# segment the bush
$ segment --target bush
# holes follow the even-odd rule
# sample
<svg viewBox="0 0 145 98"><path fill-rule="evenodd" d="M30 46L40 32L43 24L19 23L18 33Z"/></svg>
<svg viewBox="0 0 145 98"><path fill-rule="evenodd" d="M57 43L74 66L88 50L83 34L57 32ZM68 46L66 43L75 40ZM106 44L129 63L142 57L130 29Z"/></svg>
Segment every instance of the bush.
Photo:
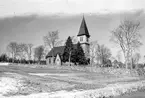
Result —
<svg viewBox="0 0 145 98"><path fill-rule="evenodd" d="M139 76L144 76L145 75L145 71L144 68L139 68L138 67L137 72Z"/></svg>
<svg viewBox="0 0 145 98"><path fill-rule="evenodd" d="M44 61L40 61L41 66L42 65L46 65L46 61L42 60Z"/></svg>
<svg viewBox="0 0 145 98"><path fill-rule="evenodd" d="M125 64L121 63L123 62L118 62L119 67L121 68L125 68Z"/></svg>
<svg viewBox="0 0 145 98"><path fill-rule="evenodd" d="M115 60L113 62L113 66L114 68L118 68L119 67L118 62L119 61Z"/></svg>
<svg viewBox="0 0 145 98"><path fill-rule="evenodd" d="M144 64L138 64L137 67L140 68L144 68L145 66Z"/></svg>
<svg viewBox="0 0 145 98"><path fill-rule="evenodd" d="M2 54L0 57L0 62L7 62L8 60L8 56L6 54Z"/></svg>
<svg viewBox="0 0 145 98"><path fill-rule="evenodd" d="M103 67L112 67L112 63L111 60L107 60L104 65Z"/></svg>

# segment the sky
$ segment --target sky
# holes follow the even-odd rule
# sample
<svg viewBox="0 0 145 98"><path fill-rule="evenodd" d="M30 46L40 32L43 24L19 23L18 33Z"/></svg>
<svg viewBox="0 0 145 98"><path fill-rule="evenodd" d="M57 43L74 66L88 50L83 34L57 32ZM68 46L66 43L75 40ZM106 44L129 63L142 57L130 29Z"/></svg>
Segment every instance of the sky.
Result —
<svg viewBox="0 0 145 98"><path fill-rule="evenodd" d="M10 42L15 41L19 43L32 43L36 46L43 44L44 44L43 40L43 36L45 36L46 35L48 31L58 30L60 32L59 36L61 40L67 39L68 36L76 36L78 33L80 25L82 20L82 17L84 14L88 29L91 36L90 39L91 41L95 41L97 40L99 44L104 44L111 49L113 56L117 55L116 54L120 49L115 45L111 42L109 41L111 34L110 32L116 28L123 19L133 19L137 20L141 22L142 29L140 31L140 35L141 33L142 37L141 41L145 44L145 33L144 35L145 27L144 28L145 20L145 0L0 0L0 46L1 44L0 50L0 54L6 52L6 47ZM136 52L140 52L142 56L142 60L143 62L143 57L145 54L145 45L144 45Z"/></svg>

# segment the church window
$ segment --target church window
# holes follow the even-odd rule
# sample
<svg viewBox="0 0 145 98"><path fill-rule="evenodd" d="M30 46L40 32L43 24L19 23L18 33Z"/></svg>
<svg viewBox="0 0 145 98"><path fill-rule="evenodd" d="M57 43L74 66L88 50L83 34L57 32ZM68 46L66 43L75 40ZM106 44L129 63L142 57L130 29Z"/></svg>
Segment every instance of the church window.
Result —
<svg viewBox="0 0 145 98"><path fill-rule="evenodd" d="M80 41L83 41L83 37L80 37Z"/></svg>
<svg viewBox="0 0 145 98"><path fill-rule="evenodd" d="M49 65L51 62L51 58L49 58Z"/></svg>

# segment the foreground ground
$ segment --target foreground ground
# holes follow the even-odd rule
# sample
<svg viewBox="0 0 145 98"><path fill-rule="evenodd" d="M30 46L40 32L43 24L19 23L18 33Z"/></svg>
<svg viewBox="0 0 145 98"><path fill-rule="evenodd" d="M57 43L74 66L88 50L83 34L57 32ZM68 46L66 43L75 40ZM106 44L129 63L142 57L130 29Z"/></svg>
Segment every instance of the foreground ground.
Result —
<svg viewBox="0 0 145 98"><path fill-rule="evenodd" d="M82 91L100 89L106 87L109 85L118 84L125 85L123 84L141 81L145 81L143 80L145 79L137 77L121 76L117 76L112 74L104 73L84 72L80 71L68 70L63 69L45 68L34 68L26 67L15 65L10 65L8 66L0 66L0 90L0 94L3 96L7 97L11 96L11 98L15 96L24 95L26 96L31 94L46 93L53 93L57 91L60 91L64 93L67 91L67 92L78 91L76 92Z"/></svg>
<svg viewBox="0 0 145 98"><path fill-rule="evenodd" d="M134 92L127 94L115 97L113 98L145 98L145 90L141 90L141 91Z"/></svg>

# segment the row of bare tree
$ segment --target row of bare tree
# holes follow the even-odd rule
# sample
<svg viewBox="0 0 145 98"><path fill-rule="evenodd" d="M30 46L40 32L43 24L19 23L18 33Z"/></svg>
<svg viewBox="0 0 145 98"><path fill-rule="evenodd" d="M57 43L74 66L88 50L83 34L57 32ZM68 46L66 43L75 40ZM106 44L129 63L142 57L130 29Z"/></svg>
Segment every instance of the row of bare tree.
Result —
<svg viewBox="0 0 145 98"><path fill-rule="evenodd" d="M97 44L99 43L96 41L92 42L91 41L90 48L90 64L92 65L96 62L98 64L100 64L105 65L110 58L112 54L111 55L111 50L104 45Z"/></svg>
<svg viewBox="0 0 145 98"><path fill-rule="evenodd" d="M12 42L8 44L7 49L9 53L10 57L12 57L14 59L26 59L31 60L32 58L32 50L33 44L29 44L21 43L19 44L15 42Z"/></svg>
<svg viewBox="0 0 145 98"><path fill-rule="evenodd" d="M29 44L21 43L19 44L15 42L10 42L7 47L7 50L9 54L9 57L12 58L13 61L12 62L16 61L15 60L23 61L24 60L30 61L31 60L35 60L40 62L44 57L44 46L41 45L35 48L33 48L33 44Z"/></svg>
<svg viewBox="0 0 145 98"><path fill-rule="evenodd" d="M119 46L120 46L121 51L122 50L125 60L126 69L127 68L132 68L133 62L132 62L134 58L135 57L133 57L136 52L137 48L138 50L142 44L140 40L141 38L141 34L140 36L139 30L141 29L140 22L135 20L128 20L130 19L122 21L118 27L111 32L112 35L111 40L112 41ZM139 54L138 54L135 56L139 58Z"/></svg>
<svg viewBox="0 0 145 98"><path fill-rule="evenodd" d="M124 65L125 63L126 68L132 68L134 64L135 65L138 65L139 60L141 57L141 56L137 51L140 47L142 44L140 40L141 40L141 36L139 32L140 28L141 30L140 22L133 20L126 20L122 21L118 27L111 32L112 37L111 35L110 41L114 42L116 44L120 47L121 51L122 52L125 59ZM110 59L111 55L110 49L109 49L103 45L100 45L96 42L98 41L95 41L91 43L90 48L90 55L91 63L92 65L94 61L98 61L99 63L104 64L103 62L108 59ZM116 57L116 60L117 58L119 62L121 58L120 56L122 55L120 55L121 53L118 53Z"/></svg>

